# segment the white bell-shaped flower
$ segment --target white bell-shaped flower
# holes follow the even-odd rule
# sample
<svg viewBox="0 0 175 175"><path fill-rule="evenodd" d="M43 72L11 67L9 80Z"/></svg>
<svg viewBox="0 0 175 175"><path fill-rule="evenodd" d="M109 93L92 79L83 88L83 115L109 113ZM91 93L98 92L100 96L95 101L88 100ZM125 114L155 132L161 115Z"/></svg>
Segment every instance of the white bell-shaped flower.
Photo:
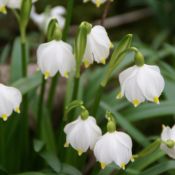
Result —
<svg viewBox="0 0 175 175"><path fill-rule="evenodd" d="M109 164L113 162L123 169L125 169L126 163L127 165L129 161L132 160L132 141L130 137L130 136L123 132L113 131L115 132L108 132L99 139L95 145L94 152L95 158L96 156L97 161L99 161L101 165L102 170L103 169Z"/></svg>
<svg viewBox="0 0 175 175"><path fill-rule="evenodd" d="M170 157L174 159L175 159L175 124L172 128L164 126L163 125L163 130L161 134L161 139L162 143L161 146L160 146L163 151Z"/></svg>
<svg viewBox="0 0 175 175"><path fill-rule="evenodd" d="M20 113L20 107L19 109L22 100L22 96L20 91L17 89L13 87L9 87L2 84L0 84L0 116L5 122L11 114L12 114L13 110L18 113Z"/></svg>
<svg viewBox="0 0 175 175"><path fill-rule="evenodd" d="M82 1L85 2L85 3L89 1L90 1L95 4L96 4L97 7L101 7L99 6L107 1L108 0L86 0ZM113 0L111 0L111 1L112 1Z"/></svg>
<svg viewBox="0 0 175 175"><path fill-rule="evenodd" d="M14 9L20 9L21 7L22 0L0 0L0 7L1 9L6 7ZM32 3L36 2L38 0L32 0Z"/></svg>
<svg viewBox="0 0 175 175"><path fill-rule="evenodd" d="M31 15L31 19L36 23L40 30L44 30L45 33L47 30L48 25L51 19L53 19L53 18L57 20L60 27L63 28L65 23L65 19L63 15L65 15L66 10L65 9L65 8L61 6L57 6L45 12L40 14L36 13L35 7L32 8Z"/></svg>
<svg viewBox="0 0 175 175"><path fill-rule="evenodd" d="M78 117L78 119L70 123L65 126L64 131L66 134L66 142L65 147L66 147L70 144L73 148L77 150L79 155L80 155L85 152L90 148L91 149L93 149L96 142L101 135L102 135L101 130L97 125L96 122L95 118L94 118L90 116L86 119L82 119L81 117Z"/></svg>
<svg viewBox="0 0 175 175"><path fill-rule="evenodd" d="M53 77L59 71L62 76L68 78L70 72L74 70L75 68L75 59L72 52L72 47L68 44L62 41L63 40L58 41L54 40L49 42L41 44L37 50L37 63L39 67L39 68L44 75L46 80L49 77Z"/></svg>
<svg viewBox="0 0 175 175"><path fill-rule="evenodd" d="M164 89L165 83L160 71L159 67L157 66L148 65L144 64L143 66L138 66L136 65L129 68L125 70L119 74L119 79L121 87L121 91L118 95L117 98L121 98L125 95L128 100L133 103L133 104L136 108L138 105L146 100L154 102L158 104L159 104L159 97Z"/></svg>
<svg viewBox="0 0 175 175"><path fill-rule="evenodd" d="M92 28L90 32L87 36L87 42L85 52L83 59L83 60L85 67L87 67L95 61L95 62L105 64L106 60L108 57L110 53L110 49L112 46L111 42L105 29L103 26L97 25Z"/></svg>

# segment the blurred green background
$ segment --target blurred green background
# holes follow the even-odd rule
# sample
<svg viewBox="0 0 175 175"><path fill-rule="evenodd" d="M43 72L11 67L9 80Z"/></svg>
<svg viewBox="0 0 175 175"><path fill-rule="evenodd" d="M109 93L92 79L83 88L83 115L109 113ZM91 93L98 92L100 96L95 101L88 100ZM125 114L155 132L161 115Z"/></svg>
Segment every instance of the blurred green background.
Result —
<svg viewBox="0 0 175 175"><path fill-rule="evenodd" d="M11 12L6 15L0 15L0 59L1 67L11 64L11 71L6 73L10 76L9 84L14 84L25 92L30 92L30 133L30 138L28 152L23 153L22 130L20 130L21 125L17 116L13 115L7 123L0 122L0 175L9 174L32 175L55 175L57 174L78 175L82 172L85 174L103 175L122 174L157 175L155 174L171 175L175 175L175 162L164 155L160 150L156 150L153 154L149 154L146 158L141 158L130 164L125 174L112 165L108 167L101 172L99 167L95 162L91 152L78 158L77 152L70 148L68 149L63 148L65 137L63 133L63 128L65 124L62 120L63 110L63 106L69 103L72 86L72 80L68 80L66 90L68 94L65 99L58 97L61 100L56 100L57 102L53 110L52 123L49 123L47 117L44 120L43 127L43 136L42 140L35 140L35 122L38 96L37 89L41 82L41 76L37 75L29 80L18 81L21 73L19 59L20 55L19 40L16 36L19 36L19 29L15 18ZM162 96L160 105L146 103L136 108L135 108L124 99L119 102L114 98L119 90L119 86L117 77L118 73L126 67L133 64L133 54L129 55L117 70L105 91L100 105L100 109L96 117L104 132L106 122L104 118L105 110L110 110L116 117L119 129L127 132L133 138L134 144L134 154L147 146L154 139L160 136L161 130L161 125L164 124L172 126L174 124L175 106L175 29L175 0L115 0L111 5L106 21L112 17L118 17L123 21L123 15L133 12L136 15L128 20L125 24L120 24L116 23L116 27L112 27L108 26L107 31L113 43L116 44L125 34L130 33L134 34L134 41L133 45L139 48L143 53L148 64L155 64L159 65L166 82L165 90ZM105 68L102 66L96 66L91 69L85 70L81 78L81 84L79 94L79 98L83 100L88 108L91 108L93 99ZM106 5L102 5L98 10L93 3L83 4L81 0L75 0L73 13L72 26L78 25L85 20L92 23L101 18ZM31 20L30 22L27 34L28 38L29 58L29 63L36 63L36 50L39 44L45 40L43 34ZM62 5L66 7L67 2L60 0L39 0L36 4L37 12L43 12L47 6L53 7L57 5ZM72 43L75 36L73 28L71 29L68 41ZM60 80L59 84L65 91L65 80ZM32 171L39 174L21 174L19 173ZM143 14L141 9L146 9L147 13ZM140 20L136 20L139 16L143 16ZM46 105L45 114L47 116L47 107ZM128 18L132 16L128 15Z"/></svg>

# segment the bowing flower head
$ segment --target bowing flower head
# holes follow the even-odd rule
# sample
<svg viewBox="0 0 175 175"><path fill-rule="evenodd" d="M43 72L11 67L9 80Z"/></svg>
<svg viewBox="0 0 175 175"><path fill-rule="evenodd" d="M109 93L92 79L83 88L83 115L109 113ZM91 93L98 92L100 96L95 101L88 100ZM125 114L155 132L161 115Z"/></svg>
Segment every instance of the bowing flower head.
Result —
<svg viewBox="0 0 175 175"><path fill-rule="evenodd" d="M0 107L1 105L0 112L0 116L5 122L11 114L12 114L13 110L18 113L20 113L20 107L19 109L22 100L22 96L20 91L17 89L13 87L9 87L2 84L0 84Z"/></svg>
<svg viewBox="0 0 175 175"><path fill-rule="evenodd" d="M110 49L112 45L107 33L104 27L99 25L93 27L87 36L87 42L85 51L84 55L83 60L85 67L87 67L95 61L95 62L105 64L106 60L108 57L110 53Z"/></svg>
<svg viewBox="0 0 175 175"><path fill-rule="evenodd" d="M53 77L59 71L61 75L62 76L68 78L70 72L74 70L75 68L75 59L72 52L72 47L68 44L61 40L60 41L52 40L52 41L45 43L41 44L38 49L37 52L37 63L42 73L44 74L45 78L46 79L50 77Z"/></svg>
<svg viewBox="0 0 175 175"><path fill-rule="evenodd" d="M64 131L66 134L66 142L65 147L66 147L70 144L73 148L77 150L79 155L80 155L88 150L88 148L93 149L96 142L101 135L101 129L97 126L95 118L89 116L85 119L84 119L81 117L70 123L65 126Z"/></svg>
<svg viewBox="0 0 175 175"><path fill-rule="evenodd" d="M118 95L117 98L121 98L125 95L128 100L133 103L133 104L136 108L138 105L146 100L159 104L159 97L161 94L164 88L165 84L164 80L160 72L160 70L158 66L149 65L145 64L140 64L142 65L137 64L125 70L119 74L119 80L121 87L121 91Z"/></svg>

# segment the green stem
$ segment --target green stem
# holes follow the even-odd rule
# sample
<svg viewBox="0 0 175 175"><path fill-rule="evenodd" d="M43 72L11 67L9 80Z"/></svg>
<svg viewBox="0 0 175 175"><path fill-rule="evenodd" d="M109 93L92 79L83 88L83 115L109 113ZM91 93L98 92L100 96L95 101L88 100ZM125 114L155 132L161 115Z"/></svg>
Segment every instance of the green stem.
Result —
<svg viewBox="0 0 175 175"><path fill-rule="evenodd" d="M22 119L20 124L21 126L22 135L21 145L23 145L23 150L21 150L21 154L23 155L24 153L27 157L29 154L29 135L28 128L29 130L28 109L28 94L24 94L26 95L23 95L23 101L21 109L22 109L21 112ZM22 71L22 76L23 78L27 77L27 45L26 32L26 28L22 28L19 24L20 28L20 32L21 48L21 53ZM25 159L24 161L26 161Z"/></svg>
<svg viewBox="0 0 175 175"><path fill-rule="evenodd" d="M67 3L67 9L66 22L63 33L63 38L62 38L65 42L67 39L67 38L71 22L72 18L72 14L74 2L74 0L68 0ZM51 114L53 102L54 97L56 89L58 78L58 74L56 74L56 76L52 79L51 86L49 91L48 102L47 102L49 113Z"/></svg>
<svg viewBox="0 0 175 175"><path fill-rule="evenodd" d="M98 109L102 95L104 88L105 87L100 85L97 92L94 102L93 106L92 113L94 116L95 117L98 111Z"/></svg>
<svg viewBox="0 0 175 175"><path fill-rule="evenodd" d="M67 9L66 22L63 34L63 39L64 41L67 40L67 37L69 30L72 18L73 7L74 5L74 0L67 0Z"/></svg>
<svg viewBox="0 0 175 175"><path fill-rule="evenodd" d="M44 79L44 75L42 78L42 82L40 94L38 102L38 106L37 119L37 123L38 135L40 135L42 123L43 113L43 106L44 96L45 92L44 94L45 90L46 80Z"/></svg>
<svg viewBox="0 0 175 175"><path fill-rule="evenodd" d="M48 98L47 105L49 113L50 114L51 114L53 106L53 102L56 90L58 79L59 75L58 77L58 72L52 79L50 88Z"/></svg>
<svg viewBox="0 0 175 175"><path fill-rule="evenodd" d="M76 77L74 79L74 86L73 90L72 101L77 99L79 87L79 79L80 78Z"/></svg>

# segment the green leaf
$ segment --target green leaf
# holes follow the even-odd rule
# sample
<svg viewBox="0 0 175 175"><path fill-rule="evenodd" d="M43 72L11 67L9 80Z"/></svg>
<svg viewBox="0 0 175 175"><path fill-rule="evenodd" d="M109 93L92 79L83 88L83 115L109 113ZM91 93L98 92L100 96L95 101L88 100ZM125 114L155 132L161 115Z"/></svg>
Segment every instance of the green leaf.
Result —
<svg viewBox="0 0 175 175"><path fill-rule="evenodd" d="M45 161L52 169L54 171L57 173L59 173L61 170L61 165L59 160L55 154L51 152L48 152L45 148L45 146L43 142L39 140L35 140L34 143L34 149Z"/></svg>
<svg viewBox="0 0 175 175"><path fill-rule="evenodd" d="M41 83L42 78L42 74L39 72L38 72L33 75L29 77L25 78L23 78L13 83L12 86L13 86L19 89L23 95L34 89L40 85Z"/></svg>
<svg viewBox="0 0 175 175"><path fill-rule="evenodd" d="M156 165L146 170L142 173L138 174L141 175L158 175L162 173L167 172L169 170L175 169L175 161L171 160L169 161L163 162Z"/></svg>
<svg viewBox="0 0 175 175"><path fill-rule="evenodd" d="M72 166L71 166L67 164L63 164L62 169L62 171L61 172L66 174L69 175L82 175L82 173L78 170Z"/></svg>
<svg viewBox="0 0 175 175"><path fill-rule="evenodd" d="M35 172L26 172L17 174L15 175L47 175L45 173Z"/></svg>
<svg viewBox="0 0 175 175"><path fill-rule="evenodd" d="M21 51L20 38L16 38L13 45L12 54L11 67L10 71L11 69L11 82L13 82L17 80L22 77L22 70L21 55Z"/></svg>
<svg viewBox="0 0 175 175"><path fill-rule="evenodd" d="M133 110L133 108L129 108L123 112L123 114L128 120L133 122L136 121L140 121L140 120L152 118L175 114L175 102L173 101L161 101L159 105L153 104L143 104Z"/></svg>
<svg viewBox="0 0 175 175"><path fill-rule="evenodd" d="M3 64L6 62L10 49L10 46L8 45L6 45L2 52L0 56L0 63Z"/></svg>
<svg viewBox="0 0 175 175"><path fill-rule="evenodd" d="M128 168L139 171L143 170L145 168L154 162L156 162L157 161L165 155L164 152L163 152L159 149L157 150L156 151L151 153L152 154L149 154L144 157L139 157L139 158L135 160L135 162L130 164ZM138 174L140 175L140 173Z"/></svg>

